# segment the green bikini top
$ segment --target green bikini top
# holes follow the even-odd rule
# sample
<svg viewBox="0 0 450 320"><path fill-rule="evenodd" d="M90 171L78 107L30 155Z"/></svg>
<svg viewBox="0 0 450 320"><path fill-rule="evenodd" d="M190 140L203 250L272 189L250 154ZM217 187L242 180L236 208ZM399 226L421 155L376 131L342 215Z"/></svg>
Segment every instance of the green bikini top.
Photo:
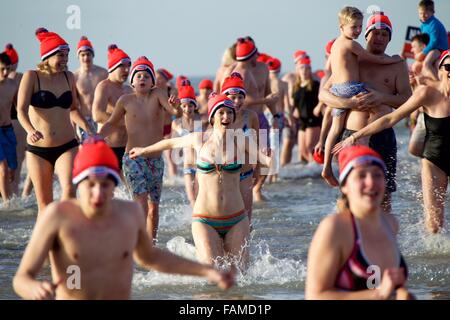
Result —
<svg viewBox="0 0 450 320"><path fill-rule="evenodd" d="M199 172L204 173L210 173L216 170L220 172L221 170L232 173L238 172L242 169L242 164L237 162L221 165L223 164L214 164L209 162L202 159L198 159L196 163L197 169Z"/></svg>

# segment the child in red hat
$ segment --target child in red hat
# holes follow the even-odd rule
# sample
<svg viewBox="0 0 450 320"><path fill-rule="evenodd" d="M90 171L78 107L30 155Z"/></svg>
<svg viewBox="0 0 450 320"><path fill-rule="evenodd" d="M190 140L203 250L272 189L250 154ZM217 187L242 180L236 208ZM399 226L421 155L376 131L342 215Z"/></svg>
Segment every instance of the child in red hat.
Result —
<svg viewBox="0 0 450 320"><path fill-rule="evenodd" d="M168 100L166 91L155 86L155 73L153 63L144 56L140 56L132 65L130 82L134 89L133 93L123 95L119 98L111 115L99 132L100 136L108 137L114 133L114 129L124 122L127 135L125 152L122 159L122 169L128 187L132 194L133 198L141 204L147 216L147 232L156 241L159 219L159 205L161 194L164 169L164 162L160 153L151 158L141 158L131 159L128 152L131 148L143 146L157 142L163 139L163 124L165 111L177 116L181 114L178 101L172 95Z"/></svg>

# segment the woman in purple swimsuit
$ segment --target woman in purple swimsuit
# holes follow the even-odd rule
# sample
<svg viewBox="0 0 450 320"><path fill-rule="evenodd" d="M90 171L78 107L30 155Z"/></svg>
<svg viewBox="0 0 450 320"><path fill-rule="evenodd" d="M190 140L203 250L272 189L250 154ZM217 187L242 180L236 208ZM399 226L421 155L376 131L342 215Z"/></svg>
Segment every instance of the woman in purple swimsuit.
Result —
<svg viewBox="0 0 450 320"><path fill-rule="evenodd" d="M385 181L386 167L380 155L368 147L360 145L347 148L341 151L339 155L339 179L342 195L338 202L338 213L327 216L320 224L315 233L309 249L306 286L306 299L390 299L395 293L397 299L406 299L413 297L405 288L407 269L406 264L397 246L396 235L398 228L397 222L393 216L384 214L381 206L385 189Z"/></svg>

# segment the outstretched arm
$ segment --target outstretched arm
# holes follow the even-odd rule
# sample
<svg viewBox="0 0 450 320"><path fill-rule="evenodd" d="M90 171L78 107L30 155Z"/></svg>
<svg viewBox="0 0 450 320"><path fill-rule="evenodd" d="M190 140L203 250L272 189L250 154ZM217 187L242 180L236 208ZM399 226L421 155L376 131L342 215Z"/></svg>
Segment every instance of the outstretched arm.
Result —
<svg viewBox="0 0 450 320"><path fill-rule="evenodd" d="M127 96L121 96L118 100L113 111L113 112L109 118L104 124L98 134L105 138L109 136L113 131L115 127L123 118L125 114L125 102L127 98Z"/></svg>
<svg viewBox="0 0 450 320"><path fill-rule="evenodd" d="M169 139L164 139L152 145L145 147L136 147L131 149L129 153L130 158L134 159L140 156L146 157L150 157L154 154L159 153L163 151L178 148L184 148L188 147L191 148L195 148L195 142L198 138L199 133L191 133L191 134L180 137L173 138Z"/></svg>
<svg viewBox="0 0 450 320"><path fill-rule="evenodd" d="M375 134L385 129L393 127L395 124L408 115L425 104L427 97L427 92L429 89L425 86L420 86L414 93L405 103L393 112L386 115L382 117L371 123L365 127L354 133L349 137L343 141L337 144L333 149L333 153L337 153L345 147L354 144L358 139Z"/></svg>

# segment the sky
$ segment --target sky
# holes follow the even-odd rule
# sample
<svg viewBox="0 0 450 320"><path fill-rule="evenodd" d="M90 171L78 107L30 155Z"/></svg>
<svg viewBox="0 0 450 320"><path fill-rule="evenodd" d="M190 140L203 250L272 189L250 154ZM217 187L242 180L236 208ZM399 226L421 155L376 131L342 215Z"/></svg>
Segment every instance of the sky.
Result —
<svg viewBox="0 0 450 320"><path fill-rule="evenodd" d="M95 64L106 67L108 45L114 43L130 55L132 60L143 55L147 56L157 68L164 67L176 75L199 76L213 76L218 68L224 50L235 42L238 37L250 36L255 40L258 50L278 58L283 62L282 73L290 71L294 67L292 57L294 51L300 49L307 51L311 58L314 70L322 68L324 63L324 47L328 41L339 35L337 14L342 7L349 5L357 7L365 14L364 27L371 9L378 8L385 12L391 19L394 31L392 40L387 50L387 54L399 54L403 45L407 26L420 26L417 11L418 0L227 0L223 1L211 0L60 0L16 0L3 3L0 13L0 47L12 42L19 54L19 71L33 69L40 60L39 45L34 33L37 28L42 26L61 35L71 46L69 69L74 71L78 66L76 47L81 36L86 35L92 41L95 51ZM436 15L450 31L450 0L435 0ZM363 33L358 41L364 45Z"/></svg>

